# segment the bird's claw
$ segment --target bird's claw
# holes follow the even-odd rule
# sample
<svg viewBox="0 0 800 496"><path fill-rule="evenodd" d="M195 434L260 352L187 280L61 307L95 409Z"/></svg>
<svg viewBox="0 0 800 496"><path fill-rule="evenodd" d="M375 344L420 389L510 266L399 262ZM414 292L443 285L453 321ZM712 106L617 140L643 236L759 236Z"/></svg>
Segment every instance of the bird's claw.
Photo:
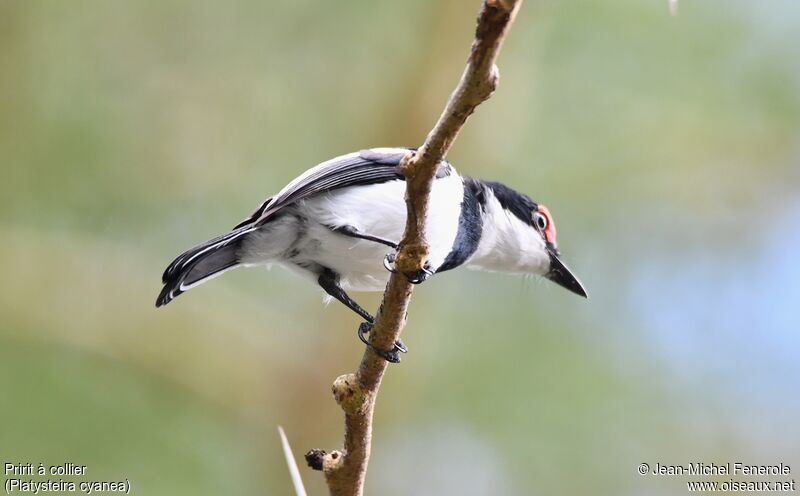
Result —
<svg viewBox="0 0 800 496"><path fill-rule="evenodd" d="M402 340L398 338L398 339L399 340L395 341L393 351L398 351L402 353L408 353L408 349L406 345L402 342Z"/></svg>
<svg viewBox="0 0 800 496"><path fill-rule="evenodd" d="M411 274L405 274L408 281L413 284L420 284L423 282L434 273L430 264L427 260L421 269ZM389 253L384 257L383 264L385 269L393 274L398 272L393 266L396 259L396 253Z"/></svg>
<svg viewBox="0 0 800 496"><path fill-rule="evenodd" d="M365 335L372 330L373 324L368 322L364 322L359 325L358 334L359 339L366 345L372 349L376 354L383 358L388 362L393 363L399 363L401 360L400 353L407 353L408 349L403 342L399 339L395 342L392 351L385 351L377 348L368 341Z"/></svg>
<svg viewBox="0 0 800 496"><path fill-rule="evenodd" d="M434 273L429 262L427 260L423 266L420 270L414 273L410 274L405 274L409 282L416 285L423 282Z"/></svg>
<svg viewBox="0 0 800 496"><path fill-rule="evenodd" d="M395 253L388 253L384 258L383 262L384 268L388 271L392 273L396 273L396 271L392 265L395 261L396 257Z"/></svg>

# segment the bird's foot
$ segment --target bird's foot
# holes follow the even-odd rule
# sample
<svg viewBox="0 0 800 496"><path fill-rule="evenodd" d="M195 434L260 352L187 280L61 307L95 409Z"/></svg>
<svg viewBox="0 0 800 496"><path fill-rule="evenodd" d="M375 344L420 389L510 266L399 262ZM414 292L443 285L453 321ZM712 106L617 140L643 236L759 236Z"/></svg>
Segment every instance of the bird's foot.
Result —
<svg viewBox="0 0 800 496"><path fill-rule="evenodd" d="M434 273L429 262L426 260L423 266L420 270L408 274L404 274L409 282L413 284L420 284L423 282ZM396 273L397 271L393 265L396 259L396 253L390 253L385 256L383 263L384 267L391 273Z"/></svg>
<svg viewBox="0 0 800 496"><path fill-rule="evenodd" d="M393 265L396 259L396 255L393 251L392 253L388 253L385 257L383 261L384 268L388 271L392 273L396 273L396 271Z"/></svg>
<svg viewBox="0 0 800 496"><path fill-rule="evenodd" d="M365 335L371 331L373 327L373 324L368 322L362 322L358 329L358 336L361 341L369 347L372 348L375 353L390 363L399 363L401 360L400 353L407 353L408 349L400 339L395 342L391 351L385 351L377 348L369 342Z"/></svg>
<svg viewBox="0 0 800 496"><path fill-rule="evenodd" d="M422 268L414 273L409 274L405 274L409 282L416 285L423 282L434 273L430 264L427 260L425 262Z"/></svg>

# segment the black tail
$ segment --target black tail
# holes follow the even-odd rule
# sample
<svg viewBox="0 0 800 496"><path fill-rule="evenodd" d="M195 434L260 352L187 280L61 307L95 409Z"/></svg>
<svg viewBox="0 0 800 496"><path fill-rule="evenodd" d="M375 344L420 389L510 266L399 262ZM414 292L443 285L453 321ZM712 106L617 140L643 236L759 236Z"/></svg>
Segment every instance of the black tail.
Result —
<svg viewBox="0 0 800 496"><path fill-rule="evenodd" d="M167 267L162 277L164 286L156 301L156 308L165 305L180 294L225 271L239 265L238 250L243 236L255 229L248 226L237 229L192 248L179 256Z"/></svg>

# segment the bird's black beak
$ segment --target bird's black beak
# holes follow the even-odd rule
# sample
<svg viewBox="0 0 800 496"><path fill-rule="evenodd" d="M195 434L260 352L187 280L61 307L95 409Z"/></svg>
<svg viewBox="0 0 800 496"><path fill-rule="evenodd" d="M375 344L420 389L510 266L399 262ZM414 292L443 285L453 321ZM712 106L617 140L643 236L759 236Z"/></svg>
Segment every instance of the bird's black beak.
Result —
<svg viewBox="0 0 800 496"><path fill-rule="evenodd" d="M546 247L550 257L550 271L544 276L553 282L582 297L588 298L587 292L577 278L564 263L560 260L558 250L553 246Z"/></svg>

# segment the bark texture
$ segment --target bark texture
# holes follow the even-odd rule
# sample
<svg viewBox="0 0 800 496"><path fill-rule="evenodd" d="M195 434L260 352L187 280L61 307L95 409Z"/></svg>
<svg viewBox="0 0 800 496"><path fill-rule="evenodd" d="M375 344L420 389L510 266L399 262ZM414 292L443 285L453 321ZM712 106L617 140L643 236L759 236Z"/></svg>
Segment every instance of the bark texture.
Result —
<svg viewBox="0 0 800 496"><path fill-rule="evenodd" d="M497 87L499 76L495 61L508 31L523 0L484 0L478 17L475 35L466 67L442 114L422 145L416 152L410 152L401 162L401 169L406 178L407 223L395 263L396 273L392 275L388 284L370 336L370 342L379 349L390 350L404 328L413 285L409 283L406 274L414 274L423 267L430 251L424 235L431 188L438 164L443 160L467 119L482 102L486 101ZM323 471L331 496L359 496L363 495L371 444L373 412L378 391L388 363L367 347L356 372L338 377L333 384L333 396L345 413L344 446L342 451L311 450L306 455L306 460L312 468Z"/></svg>

